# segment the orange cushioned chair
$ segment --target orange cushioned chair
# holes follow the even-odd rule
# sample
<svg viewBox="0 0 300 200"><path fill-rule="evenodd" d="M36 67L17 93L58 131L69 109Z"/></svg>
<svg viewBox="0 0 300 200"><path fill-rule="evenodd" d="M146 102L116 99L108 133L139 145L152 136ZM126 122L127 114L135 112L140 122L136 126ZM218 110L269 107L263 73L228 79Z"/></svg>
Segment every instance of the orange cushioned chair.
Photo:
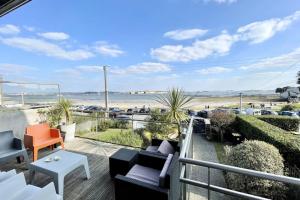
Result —
<svg viewBox="0 0 300 200"><path fill-rule="evenodd" d="M38 158L38 150L47 147L51 147L53 150L53 145L60 143L63 149L64 147L63 138L61 137L59 129L53 129L46 123L42 124L39 124L26 127L26 133L24 136L24 143L26 148L28 148L33 151L33 161L36 161Z"/></svg>

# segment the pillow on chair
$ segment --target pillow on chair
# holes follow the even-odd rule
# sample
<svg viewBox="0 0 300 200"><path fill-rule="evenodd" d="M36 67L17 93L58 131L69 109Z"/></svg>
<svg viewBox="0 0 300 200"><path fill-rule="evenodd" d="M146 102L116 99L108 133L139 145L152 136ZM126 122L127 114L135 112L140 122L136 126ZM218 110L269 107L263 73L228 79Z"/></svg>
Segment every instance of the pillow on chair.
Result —
<svg viewBox="0 0 300 200"><path fill-rule="evenodd" d="M158 152L165 155L174 154L175 151L171 144L166 140L164 140L160 145L158 149L157 150Z"/></svg>
<svg viewBox="0 0 300 200"><path fill-rule="evenodd" d="M162 170L159 176L159 186L161 187L165 187L165 180L169 166L170 166L173 156L173 154L169 154L166 160Z"/></svg>

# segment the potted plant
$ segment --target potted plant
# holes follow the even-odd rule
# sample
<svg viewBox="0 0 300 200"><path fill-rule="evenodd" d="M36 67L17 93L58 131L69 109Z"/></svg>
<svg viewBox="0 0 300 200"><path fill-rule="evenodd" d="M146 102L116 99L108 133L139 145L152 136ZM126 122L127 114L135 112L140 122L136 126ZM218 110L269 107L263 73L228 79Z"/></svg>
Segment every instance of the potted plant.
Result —
<svg viewBox="0 0 300 200"><path fill-rule="evenodd" d="M72 118L72 114L70 109L72 105L71 101L63 98L59 101L58 106L61 110L63 115L65 118L64 122L60 125L60 129L63 133L64 131L65 136L64 138L66 142L69 141L73 140L75 138L76 124L77 123L73 123Z"/></svg>

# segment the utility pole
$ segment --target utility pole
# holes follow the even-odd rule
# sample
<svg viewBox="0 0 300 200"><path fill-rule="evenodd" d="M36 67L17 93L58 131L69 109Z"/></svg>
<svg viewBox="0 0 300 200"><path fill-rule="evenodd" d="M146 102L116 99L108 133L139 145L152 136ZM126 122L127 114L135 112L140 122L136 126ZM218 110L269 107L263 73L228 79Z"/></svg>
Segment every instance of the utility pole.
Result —
<svg viewBox="0 0 300 200"><path fill-rule="evenodd" d="M104 79L105 95L105 105L106 115L104 116L108 117L109 116L108 114L109 110L108 105L108 92L107 77L107 66L103 66L104 75Z"/></svg>
<svg viewBox="0 0 300 200"><path fill-rule="evenodd" d="M0 106L3 106L3 78L0 74Z"/></svg>
<svg viewBox="0 0 300 200"><path fill-rule="evenodd" d="M242 111L242 93L240 93L240 114Z"/></svg>

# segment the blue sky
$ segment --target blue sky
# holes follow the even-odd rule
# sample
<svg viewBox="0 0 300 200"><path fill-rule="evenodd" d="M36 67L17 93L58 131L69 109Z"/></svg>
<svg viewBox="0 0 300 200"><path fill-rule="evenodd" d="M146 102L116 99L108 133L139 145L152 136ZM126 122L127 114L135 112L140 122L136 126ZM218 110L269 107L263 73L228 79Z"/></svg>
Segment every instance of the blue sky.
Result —
<svg viewBox="0 0 300 200"><path fill-rule="evenodd" d="M0 19L0 73L7 80L61 83L63 91L101 91L103 87L103 78L102 71L100 66L109 65L109 89L115 91L146 90L164 90L171 87L180 87L188 91L223 90L273 89L280 86L295 85L295 76L300 67L300 1L292 0L264 0L132 0L91 0L87 1L81 0L72 1L46 0L40 1L34 0Z"/></svg>

